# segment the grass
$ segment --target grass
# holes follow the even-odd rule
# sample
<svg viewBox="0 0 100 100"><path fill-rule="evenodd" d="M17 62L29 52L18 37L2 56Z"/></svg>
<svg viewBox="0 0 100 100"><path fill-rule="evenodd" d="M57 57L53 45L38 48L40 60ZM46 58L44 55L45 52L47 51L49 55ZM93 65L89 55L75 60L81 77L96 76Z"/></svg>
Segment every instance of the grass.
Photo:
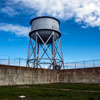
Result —
<svg viewBox="0 0 100 100"><path fill-rule="evenodd" d="M19 96L21 95L25 95L26 97L27 98L23 99L22 100L100 100L100 85L98 84L40 84L38 85L33 85L17 86L4 86L0 87L0 100L21 100ZM68 89L70 90L67 90Z"/></svg>

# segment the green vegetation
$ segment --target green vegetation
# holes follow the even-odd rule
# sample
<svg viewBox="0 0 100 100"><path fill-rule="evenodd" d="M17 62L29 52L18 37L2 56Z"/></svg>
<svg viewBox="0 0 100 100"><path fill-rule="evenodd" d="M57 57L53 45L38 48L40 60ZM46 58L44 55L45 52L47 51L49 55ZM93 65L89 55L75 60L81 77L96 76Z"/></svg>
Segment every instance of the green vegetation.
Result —
<svg viewBox="0 0 100 100"><path fill-rule="evenodd" d="M98 84L40 84L38 85L32 85L10 86L4 86L0 87L0 100L100 100L100 85ZM21 99L18 97L22 95L25 95L26 97L25 99Z"/></svg>

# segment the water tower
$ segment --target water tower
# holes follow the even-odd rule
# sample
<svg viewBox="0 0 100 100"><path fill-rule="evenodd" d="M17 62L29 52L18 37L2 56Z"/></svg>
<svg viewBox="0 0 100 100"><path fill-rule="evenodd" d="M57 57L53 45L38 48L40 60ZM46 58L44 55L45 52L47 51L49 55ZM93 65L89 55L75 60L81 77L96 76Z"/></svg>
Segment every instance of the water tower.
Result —
<svg viewBox="0 0 100 100"><path fill-rule="evenodd" d="M30 39L29 44L28 54L27 61L27 67L42 68L47 67L45 68L54 69L60 69L62 68L64 63L63 58L62 48L61 43L61 33L59 29L60 21L57 19L53 17L43 16L44 17L39 17L35 18L30 21L31 28L31 32L29 34Z"/></svg>

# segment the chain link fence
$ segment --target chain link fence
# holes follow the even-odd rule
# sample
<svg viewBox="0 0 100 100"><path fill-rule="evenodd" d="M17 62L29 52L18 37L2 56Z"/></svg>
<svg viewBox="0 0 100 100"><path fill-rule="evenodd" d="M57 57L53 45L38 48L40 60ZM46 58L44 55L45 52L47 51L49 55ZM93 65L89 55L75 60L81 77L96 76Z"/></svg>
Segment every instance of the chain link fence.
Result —
<svg viewBox="0 0 100 100"><path fill-rule="evenodd" d="M68 62L64 63L64 67L61 69L71 69L84 68L98 67L100 67L100 59L96 59L94 60L90 60L82 61L72 62ZM9 57L5 59L1 58L0 59L0 64L7 65L21 66L27 67L26 66L26 59L20 58L11 58ZM44 68L46 68L46 66L48 65L44 64Z"/></svg>
<svg viewBox="0 0 100 100"><path fill-rule="evenodd" d="M64 63L64 69L70 69L83 68L87 68L96 67L100 67L100 59L95 59L97 60L88 60L84 61L70 62Z"/></svg>
<svg viewBox="0 0 100 100"><path fill-rule="evenodd" d="M11 58L13 59L9 58L4 59L0 58L0 64L7 65L22 66L26 66L26 59L20 58Z"/></svg>

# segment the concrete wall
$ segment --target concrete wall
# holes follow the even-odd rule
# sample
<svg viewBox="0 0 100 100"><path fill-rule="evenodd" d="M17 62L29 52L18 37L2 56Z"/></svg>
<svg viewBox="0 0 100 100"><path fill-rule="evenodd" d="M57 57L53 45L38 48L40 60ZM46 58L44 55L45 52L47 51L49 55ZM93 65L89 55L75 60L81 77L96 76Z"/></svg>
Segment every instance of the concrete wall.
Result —
<svg viewBox="0 0 100 100"><path fill-rule="evenodd" d="M100 83L100 67L96 67L98 68L92 68L78 69L74 69L64 70L60 71L59 76L59 82L62 83Z"/></svg>
<svg viewBox="0 0 100 100"><path fill-rule="evenodd" d="M54 83L100 83L100 67L98 68L94 68L78 69L64 70L58 71L60 70L53 70L43 69L29 68L14 66L12 66L0 65L0 83L1 87L3 85L15 85L32 84L37 84Z"/></svg>
<svg viewBox="0 0 100 100"><path fill-rule="evenodd" d="M29 68L14 66L10 66L0 65L0 85L15 85L30 84L36 84L51 83L56 83L57 81L57 71L55 70L39 69L33 68Z"/></svg>

